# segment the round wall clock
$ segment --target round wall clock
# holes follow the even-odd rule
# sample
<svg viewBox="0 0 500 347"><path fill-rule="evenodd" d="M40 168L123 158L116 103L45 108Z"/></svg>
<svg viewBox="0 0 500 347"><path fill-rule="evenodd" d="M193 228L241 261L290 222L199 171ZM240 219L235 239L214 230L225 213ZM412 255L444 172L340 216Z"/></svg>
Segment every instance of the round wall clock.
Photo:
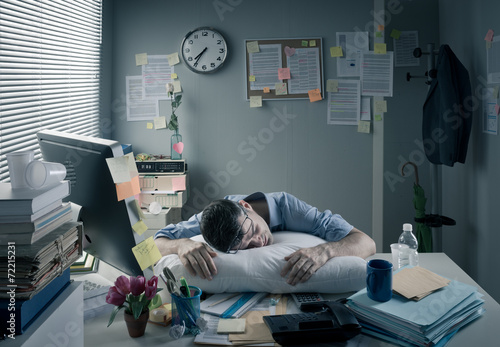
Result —
<svg viewBox="0 0 500 347"><path fill-rule="evenodd" d="M193 71L199 73L212 73L220 69L223 65L227 57L227 43L221 33L209 27L200 27L188 33L184 38L181 44L181 55L188 68Z"/></svg>

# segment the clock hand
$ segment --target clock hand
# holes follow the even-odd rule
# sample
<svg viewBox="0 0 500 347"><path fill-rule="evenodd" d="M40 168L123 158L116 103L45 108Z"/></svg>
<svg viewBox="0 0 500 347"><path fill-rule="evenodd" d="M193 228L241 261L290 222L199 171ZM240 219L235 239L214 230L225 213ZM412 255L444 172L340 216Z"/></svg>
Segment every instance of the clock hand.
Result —
<svg viewBox="0 0 500 347"><path fill-rule="evenodd" d="M195 58L196 62L195 60L194 66L196 67L198 65L198 61L202 58L201 57L205 51L206 51L208 47L205 47Z"/></svg>

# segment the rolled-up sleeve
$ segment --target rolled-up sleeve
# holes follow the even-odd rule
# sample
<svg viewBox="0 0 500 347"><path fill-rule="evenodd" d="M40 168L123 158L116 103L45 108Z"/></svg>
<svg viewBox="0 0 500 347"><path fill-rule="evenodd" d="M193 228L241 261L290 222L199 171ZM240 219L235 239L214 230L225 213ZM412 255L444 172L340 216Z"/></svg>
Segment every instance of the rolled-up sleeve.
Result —
<svg viewBox="0 0 500 347"><path fill-rule="evenodd" d="M189 238L201 234L199 220L201 217L201 213L199 213L194 215L186 221L181 222L176 224L170 224L163 228L157 231L154 237L155 238L165 237L170 239L174 239Z"/></svg>

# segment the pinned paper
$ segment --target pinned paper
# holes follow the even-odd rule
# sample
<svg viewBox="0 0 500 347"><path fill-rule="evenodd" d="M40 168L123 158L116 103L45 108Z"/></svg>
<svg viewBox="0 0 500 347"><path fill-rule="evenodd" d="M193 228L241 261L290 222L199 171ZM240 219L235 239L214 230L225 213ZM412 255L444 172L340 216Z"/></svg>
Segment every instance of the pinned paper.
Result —
<svg viewBox="0 0 500 347"><path fill-rule="evenodd" d="M148 228L146 224L145 224L143 220L140 220L132 226L132 228L138 235L142 235Z"/></svg>
<svg viewBox="0 0 500 347"><path fill-rule="evenodd" d="M394 38L395 39L399 39L401 34L401 31L394 29L391 32L390 37Z"/></svg>
<svg viewBox="0 0 500 347"><path fill-rule="evenodd" d="M385 100L375 100L374 103L374 113L383 113L387 112L387 101Z"/></svg>
<svg viewBox="0 0 500 347"><path fill-rule="evenodd" d="M374 53L377 54L385 54L387 53L386 44L384 43L375 43L374 46Z"/></svg>
<svg viewBox="0 0 500 347"><path fill-rule="evenodd" d="M282 80L285 79L290 79L290 68L278 68L278 79Z"/></svg>
<svg viewBox="0 0 500 347"><path fill-rule="evenodd" d="M492 42L494 37L494 31L491 29L489 29L484 39L487 41Z"/></svg>
<svg viewBox="0 0 500 347"><path fill-rule="evenodd" d="M182 92L181 83L180 81L176 80L174 81L172 81L172 83L174 87L174 91L172 92L177 93L178 93Z"/></svg>
<svg viewBox="0 0 500 347"><path fill-rule="evenodd" d="M177 79L178 77L177 73L172 73L171 75L171 79Z"/></svg>
<svg viewBox="0 0 500 347"><path fill-rule="evenodd" d="M261 107L262 107L262 96L250 96L250 108Z"/></svg>
<svg viewBox="0 0 500 347"><path fill-rule="evenodd" d="M385 29L384 25L378 25L377 30L380 32L385 30Z"/></svg>
<svg viewBox="0 0 500 347"><path fill-rule="evenodd" d="M357 131L361 133L370 133L370 122L368 121L359 121L358 124L358 129Z"/></svg>
<svg viewBox="0 0 500 347"><path fill-rule="evenodd" d="M138 175L138 172L133 153L129 153L120 157L106 158L106 162L110 171L112 178L114 183L121 183L130 181L133 177Z"/></svg>
<svg viewBox="0 0 500 347"><path fill-rule="evenodd" d="M285 46L284 51L286 56L290 57L294 55L296 53L296 49L294 48L288 47L290 46Z"/></svg>
<svg viewBox="0 0 500 347"><path fill-rule="evenodd" d="M256 53L260 52L259 45L258 46L258 41L250 41L252 42L247 42L247 49L248 53Z"/></svg>
<svg viewBox="0 0 500 347"><path fill-rule="evenodd" d="M336 47L330 47L331 58L332 57L342 57L343 55L342 47L338 46L334 46Z"/></svg>
<svg viewBox="0 0 500 347"><path fill-rule="evenodd" d="M149 122L146 123L146 128L149 129L153 129L154 127L153 123Z"/></svg>
<svg viewBox="0 0 500 347"><path fill-rule="evenodd" d="M152 236L138 244L131 249L138 262L141 269L142 270L154 265L162 257L159 250L154 241Z"/></svg>
<svg viewBox="0 0 500 347"><path fill-rule="evenodd" d="M493 97L494 99L498 99L499 97L499 87L498 85L494 87L493 90Z"/></svg>
<svg viewBox="0 0 500 347"><path fill-rule="evenodd" d="M250 75L249 77L249 81L254 82L256 79L255 75Z"/></svg>
<svg viewBox="0 0 500 347"><path fill-rule="evenodd" d="M182 191L186 190L186 181L185 176L183 177L172 177L172 189L175 191Z"/></svg>
<svg viewBox="0 0 500 347"><path fill-rule="evenodd" d="M142 53L140 54L136 54L135 57L136 62L136 66L147 65L148 63L148 58L147 53Z"/></svg>
<svg viewBox="0 0 500 347"><path fill-rule="evenodd" d="M314 102L322 100L321 92L319 88L316 89L308 91L308 95L309 95L310 102Z"/></svg>
<svg viewBox="0 0 500 347"><path fill-rule="evenodd" d="M309 43L310 48L311 47L315 47L316 45L316 40L310 40Z"/></svg>
<svg viewBox="0 0 500 347"><path fill-rule="evenodd" d="M270 93L270 88L268 87L264 87L263 90L264 93Z"/></svg>
<svg viewBox="0 0 500 347"><path fill-rule="evenodd" d="M383 33L379 31L375 32L375 37L378 38L382 38L383 37Z"/></svg>
<svg viewBox="0 0 500 347"><path fill-rule="evenodd" d="M131 181L122 183L116 184L117 195L118 201L120 201L132 196L139 194L141 193L140 189L139 176L136 176L131 179Z"/></svg>
<svg viewBox="0 0 500 347"><path fill-rule="evenodd" d="M177 52L167 55L167 59L170 66L173 66L179 63L180 62L178 52Z"/></svg>
<svg viewBox="0 0 500 347"><path fill-rule="evenodd" d="M183 142L179 142L174 144L173 143L172 147L176 153L182 154L184 146Z"/></svg>
<svg viewBox="0 0 500 347"><path fill-rule="evenodd" d="M491 41L485 41L486 49L491 49L492 47L493 42Z"/></svg>
<svg viewBox="0 0 500 347"><path fill-rule="evenodd" d="M327 86L326 88L327 92L338 92L338 80L334 80L330 79L331 80L327 80Z"/></svg>
<svg viewBox="0 0 500 347"><path fill-rule="evenodd" d="M303 47L307 47L308 45L308 41L306 40L302 40L301 43L302 48Z"/></svg>
<svg viewBox="0 0 500 347"><path fill-rule="evenodd" d="M275 86L275 94L278 95L287 95L287 83L276 83Z"/></svg>
<svg viewBox="0 0 500 347"><path fill-rule="evenodd" d="M153 119L154 123L154 126L156 130L162 129L166 128L166 117L164 116L159 116L161 117L156 117Z"/></svg>
<svg viewBox="0 0 500 347"><path fill-rule="evenodd" d="M500 113L500 106L497 104L495 104L495 111L496 115L499 115Z"/></svg>
<svg viewBox="0 0 500 347"><path fill-rule="evenodd" d="M375 114L374 116L374 120L377 121L382 121L382 115L378 114Z"/></svg>

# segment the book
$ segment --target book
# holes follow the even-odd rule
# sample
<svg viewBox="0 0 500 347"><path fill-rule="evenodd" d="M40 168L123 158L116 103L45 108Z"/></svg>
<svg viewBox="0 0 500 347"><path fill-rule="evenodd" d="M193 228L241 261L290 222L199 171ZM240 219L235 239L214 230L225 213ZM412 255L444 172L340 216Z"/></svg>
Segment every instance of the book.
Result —
<svg viewBox="0 0 500 347"><path fill-rule="evenodd" d="M33 222L44 215L52 211L63 204L62 199L59 199L48 205L36 212L32 214L20 215L0 215L0 223L20 223Z"/></svg>
<svg viewBox="0 0 500 347"><path fill-rule="evenodd" d="M218 316L222 318L239 318L264 298L268 294L262 292L258 293L252 292L248 292L234 296L230 293L215 294L203 301L200 305L200 311L206 313ZM223 301L222 300L228 297L230 298Z"/></svg>
<svg viewBox="0 0 500 347"><path fill-rule="evenodd" d="M40 188L36 190L28 188L24 188L12 189L11 184L0 182L0 215L4 216L15 215L24 215L33 214L39 211L55 201L67 197L70 193L70 182L66 180L52 186Z"/></svg>
<svg viewBox="0 0 500 347"><path fill-rule="evenodd" d="M19 245L35 243L54 230L65 223L71 221L72 217L70 202L63 205L63 209L58 212L50 218L40 223L41 228L37 228L37 225L32 225L32 227L37 229L34 231L21 232L24 230L20 227L10 229L14 232L8 233L0 232L0 244L6 244L10 242L14 242ZM25 223L29 225L33 223Z"/></svg>

